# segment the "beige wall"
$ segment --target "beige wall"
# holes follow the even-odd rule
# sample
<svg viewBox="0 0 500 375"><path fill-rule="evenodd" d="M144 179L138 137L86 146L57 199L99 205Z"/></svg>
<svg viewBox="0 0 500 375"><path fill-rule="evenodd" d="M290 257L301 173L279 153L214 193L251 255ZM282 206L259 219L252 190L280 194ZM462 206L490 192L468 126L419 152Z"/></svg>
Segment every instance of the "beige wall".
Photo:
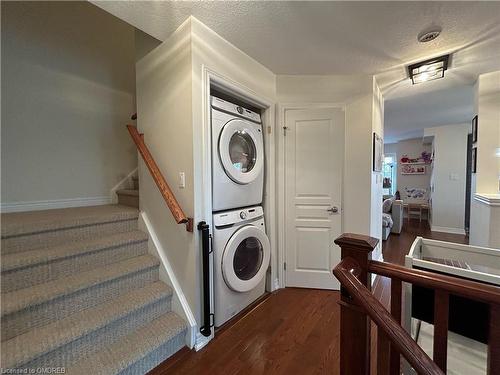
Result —
<svg viewBox="0 0 500 375"><path fill-rule="evenodd" d="M470 229L470 243L474 245L500 248L500 193L500 158L498 154L500 150L500 71L480 75L475 86L475 110L478 115L477 166L477 173L472 175L472 195Z"/></svg>
<svg viewBox="0 0 500 375"><path fill-rule="evenodd" d="M393 153L391 154L396 154L397 166L396 189L400 191L402 199L406 199L404 192L406 187L413 188L424 188L429 192L430 187L431 167L426 165L426 175L405 175L401 174L401 166L400 161L402 156L406 154L410 158L415 158L419 157L423 151L431 153L432 148L430 144L423 144L423 138L415 138L397 142L392 144L384 144L384 154Z"/></svg>
<svg viewBox="0 0 500 375"><path fill-rule="evenodd" d="M435 231L441 231L465 234L464 226L466 183L467 138L470 131L470 124L454 124L425 129L424 133L426 137L433 137L434 158L431 184L432 186L432 214L431 229Z"/></svg>
<svg viewBox="0 0 500 375"><path fill-rule="evenodd" d="M135 61L134 28L87 2L2 2L1 26L2 50L2 109L1 118L2 206L37 201L55 201L85 198L92 203L109 199L111 189L137 166L137 158L135 149L124 126L135 109Z"/></svg>

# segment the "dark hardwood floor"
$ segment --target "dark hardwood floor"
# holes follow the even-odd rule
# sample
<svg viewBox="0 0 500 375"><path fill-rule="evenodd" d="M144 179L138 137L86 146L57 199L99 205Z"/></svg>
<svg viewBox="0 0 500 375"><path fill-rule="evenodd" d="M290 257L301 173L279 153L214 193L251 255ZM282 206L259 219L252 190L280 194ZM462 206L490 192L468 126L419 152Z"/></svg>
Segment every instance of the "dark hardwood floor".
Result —
<svg viewBox="0 0 500 375"><path fill-rule="evenodd" d="M339 352L339 292L309 289L286 288L272 294L263 302L229 328L225 329L214 338L208 346L198 352L186 350L158 367L150 373L151 375L170 374L332 374L338 374Z"/></svg>
<svg viewBox="0 0 500 375"><path fill-rule="evenodd" d="M150 375L179 374L208 374L212 375L251 374L339 374L339 292L322 290L308 289L286 288L273 293L231 325L219 331L209 345L198 352L186 349L181 351L152 371ZM383 253L385 261L404 265L404 257L408 252L412 243L417 236L459 243L467 243L468 239L464 236L443 233L431 232L427 223L412 219L409 224L406 219L401 235L391 234L388 240L383 242ZM387 308L390 304L390 280L378 276L374 284L373 293ZM376 356L376 331L372 328L372 358Z"/></svg>

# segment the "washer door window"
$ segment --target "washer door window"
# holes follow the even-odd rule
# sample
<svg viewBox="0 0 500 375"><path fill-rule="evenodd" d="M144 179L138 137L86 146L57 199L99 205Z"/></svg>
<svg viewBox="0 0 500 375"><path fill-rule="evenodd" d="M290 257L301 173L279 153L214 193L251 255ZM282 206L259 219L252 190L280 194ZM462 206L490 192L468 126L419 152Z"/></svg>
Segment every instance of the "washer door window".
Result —
<svg viewBox="0 0 500 375"><path fill-rule="evenodd" d="M256 226L249 225L243 227L235 232L226 245L222 259L222 268L224 279L229 288L238 292L246 292L251 290L257 286L262 280L265 277L270 258L270 243L265 233Z"/></svg>
<svg viewBox="0 0 500 375"><path fill-rule="evenodd" d="M223 127L219 141L219 154L224 169L227 175L235 182L241 184L248 184L255 180L261 172L263 167L263 144L261 131L260 127L241 120L231 120Z"/></svg>

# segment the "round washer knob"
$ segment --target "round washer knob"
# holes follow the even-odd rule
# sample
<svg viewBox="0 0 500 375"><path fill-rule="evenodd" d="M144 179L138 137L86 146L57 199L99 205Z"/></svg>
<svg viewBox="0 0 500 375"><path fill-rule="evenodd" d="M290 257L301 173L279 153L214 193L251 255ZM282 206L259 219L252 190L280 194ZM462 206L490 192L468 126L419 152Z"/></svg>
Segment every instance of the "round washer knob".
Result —
<svg viewBox="0 0 500 375"><path fill-rule="evenodd" d="M240 218L242 219L246 219L247 215L248 214L244 211L241 211L240 214Z"/></svg>
<svg viewBox="0 0 500 375"><path fill-rule="evenodd" d="M236 108L238 113L243 114L243 108L238 106L237 108Z"/></svg>

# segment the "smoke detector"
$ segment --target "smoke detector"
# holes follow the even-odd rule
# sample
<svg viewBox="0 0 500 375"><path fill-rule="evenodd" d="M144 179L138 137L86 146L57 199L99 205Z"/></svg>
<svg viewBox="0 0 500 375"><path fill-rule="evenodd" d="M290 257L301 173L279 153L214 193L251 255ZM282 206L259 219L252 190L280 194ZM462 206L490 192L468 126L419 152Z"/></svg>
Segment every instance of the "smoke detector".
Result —
<svg viewBox="0 0 500 375"><path fill-rule="evenodd" d="M429 42L437 38L440 34L442 30L440 27L433 27L432 29L428 29L423 31L419 34L417 38L419 42L424 43Z"/></svg>

